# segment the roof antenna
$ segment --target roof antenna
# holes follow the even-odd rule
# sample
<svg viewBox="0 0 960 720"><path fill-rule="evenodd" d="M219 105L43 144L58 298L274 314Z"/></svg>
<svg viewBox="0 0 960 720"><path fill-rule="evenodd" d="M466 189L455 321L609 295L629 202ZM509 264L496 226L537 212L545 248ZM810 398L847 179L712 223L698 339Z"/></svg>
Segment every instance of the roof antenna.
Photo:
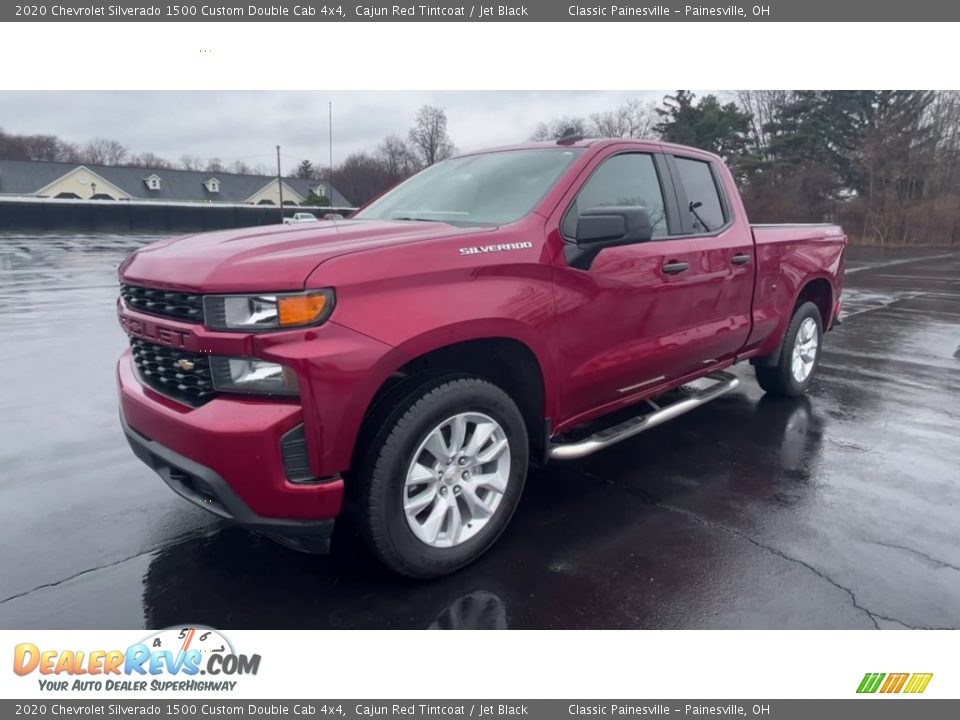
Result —
<svg viewBox="0 0 960 720"><path fill-rule="evenodd" d="M571 126L564 130L562 134L557 138L556 143L562 146L567 146L583 140L584 136Z"/></svg>

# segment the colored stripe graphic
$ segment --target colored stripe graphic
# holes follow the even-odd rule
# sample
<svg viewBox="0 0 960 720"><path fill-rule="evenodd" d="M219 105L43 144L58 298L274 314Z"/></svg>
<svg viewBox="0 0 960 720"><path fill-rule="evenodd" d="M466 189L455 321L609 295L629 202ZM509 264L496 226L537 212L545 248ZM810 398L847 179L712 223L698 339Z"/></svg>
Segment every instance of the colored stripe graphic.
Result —
<svg viewBox="0 0 960 720"><path fill-rule="evenodd" d="M923 693L932 678L933 673L914 673L911 677L904 692L907 693Z"/></svg>
<svg viewBox="0 0 960 720"><path fill-rule="evenodd" d="M907 693L914 694L923 693L932 679L933 673L892 673L888 675L883 673L871 673L867 672L855 692L862 694L870 694L879 692L885 694Z"/></svg>
<svg viewBox="0 0 960 720"><path fill-rule="evenodd" d="M857 693L872 693L876 692L885 676L885 673L866 673L857 690Z"/></svg>
<svg viewBox="0 0 960 720"><path fill-rule="evenodd" d="M880 689L880 693L899 693L906 682L910 674L908 673L891 673Z"/></svg>

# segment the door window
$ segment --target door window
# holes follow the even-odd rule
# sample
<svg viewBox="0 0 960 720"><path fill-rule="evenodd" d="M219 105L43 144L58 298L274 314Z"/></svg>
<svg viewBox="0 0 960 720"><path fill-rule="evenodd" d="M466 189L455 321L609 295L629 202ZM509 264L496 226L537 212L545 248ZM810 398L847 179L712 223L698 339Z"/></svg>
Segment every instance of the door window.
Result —
<svg viewBox="0 0 960 720"><path fill-rule="evenodd" d="M676 165L689 205L680 211L689 213L689 219L694 231L700 233L716 230L725 225L727 219L714 177L708 162L675 156Z"/></svg>
<svg viewBox="0 0 960 720"><path fill-rule="evenodd" d="M630 153L616 155L604 161L588 180L564 217L562 231L564 236L572 238L575 234L579 212L597 207L628 206L639 206L647 210L653 231L652 238L663 237L668 234L663 192L652 156L644 153Z"/></svg>

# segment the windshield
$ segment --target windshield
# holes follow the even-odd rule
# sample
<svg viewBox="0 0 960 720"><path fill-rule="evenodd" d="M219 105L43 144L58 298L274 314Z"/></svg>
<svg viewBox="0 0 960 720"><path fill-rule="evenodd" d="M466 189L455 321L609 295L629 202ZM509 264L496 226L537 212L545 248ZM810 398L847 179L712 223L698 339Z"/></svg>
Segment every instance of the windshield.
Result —
<svg viewBox="0 0 960 720"><path fill-rule="evenodd" d="M395 188L353 217L359 219L440 221L456 225L500 225L516 221L531 211L564 171L583 150L578 148L548 148L495 152L455 158L433 165Z"/></svg>

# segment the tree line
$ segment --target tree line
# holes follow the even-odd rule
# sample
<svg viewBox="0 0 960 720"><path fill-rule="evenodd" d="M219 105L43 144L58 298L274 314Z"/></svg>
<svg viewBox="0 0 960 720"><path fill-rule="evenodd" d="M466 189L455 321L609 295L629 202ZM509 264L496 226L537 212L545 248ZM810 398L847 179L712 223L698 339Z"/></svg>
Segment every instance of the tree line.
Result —
<svg viewBox="0 0 960 720"><path fill-rule="evenodd" d="M886 245L960 245L960 91L739 91L725 102L713 94L699 97L687 90L666 95L659 105L632 101L610 112L583 117L561 117L539 124L531 139L552 139L569 128L587 136L652 138L702 148L720 155L734 172L752 222L838 222L853 241Z"/></svg>
<svg viewBox="0 0 960 720"><path fill-rule="evenodd" d="M447 131L448 122L444 109L432 106L424 106L419 109L413 125L405 135L391 134L386 137L370 151L353 152L333 168L332 177L328 166L304 160L297 166L294 176L307 179L330 180L339 192L356 205L361 205L424 168L453 155L457 151ZM325 198L316 198L316 204L324 204Z"/></svg>
<svg viewBox="0 0 960 720"><path fill-rule="evenodd" d="M540 122L528 136L533 140L553 140L570 129L585 136L657 139L707 149L723 157L735 175L752 222L836 222L842 224L853 241L883 244L958 245L960 236L960 91L859 90L855 91L741 91L722 97L679 90L654 103L632 99L612 109L585 115L560 116ZM331 170L325 164L302 160L289 175L296 177L329 181L354 204L362 204L423 168L455 154L443 108L423 106L406 134L390 134L369 151L353 152ZM0 158L246 173L272 174L271 167L185 155L173 163L150 153L134 154L118 142L100 137L78 146L51 135L11 135L0 130ZM328 199L313 197L314 204L325 204Z"/></svg>
<svg viewBox="0 0 960 720"><path fill-rule="evenodd" d="M0 127L0 159L75 163L91 165L139 167L151 169L176 169L245 174L270 174L270 167L263 163L252 165L240 159L227 163L216 157L205 159L195 155L184 154L175 162L150 152L134 153L120 142L107 138L97 137L83 143L76 143L65 141L53 135L42 134L28 135L6 133Z"/></svg>

